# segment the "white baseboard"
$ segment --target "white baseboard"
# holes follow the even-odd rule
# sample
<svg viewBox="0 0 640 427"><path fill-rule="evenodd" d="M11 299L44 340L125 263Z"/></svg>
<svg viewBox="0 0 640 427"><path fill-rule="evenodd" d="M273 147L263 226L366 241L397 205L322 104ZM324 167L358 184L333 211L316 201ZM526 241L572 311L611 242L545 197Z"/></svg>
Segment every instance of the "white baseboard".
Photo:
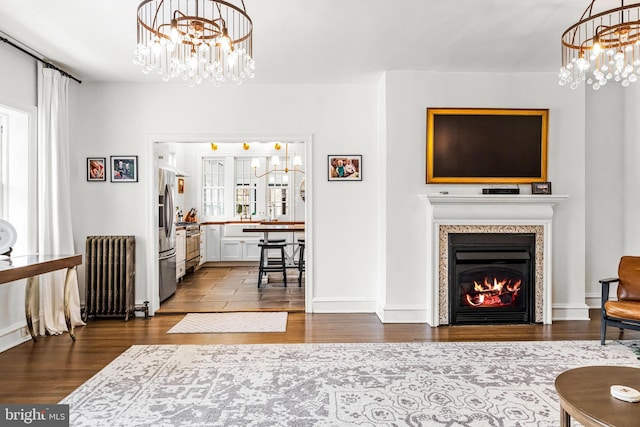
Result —
<svg viewBox="0 0 640 427"><path fill-rule="evenodd" d="M376 300L370 299L372 300L352 298L354 299L344 298L314 298L312 302L312 307L313 313L376 313Z"/></svg>
<svg viewBox="0 0 640 427"><path fill-rule="evenodd" d="M553 304L552 309L552 321L573 320L590 320L589 315L589 307L585 304Z"/></svg>
<svg viewBox="0 0 640 427"><path fill-rule="evenodd" d="M0 352L3 352L7 350L23 343L31 340L31 337L29 333L27 328L26 323L18 323L20 324L15 324L1 330L0 331ZM34 327L37 332L37 322L34 322Z"/></svg>
<svg viewBox="0 0 640 427"><path fill-rule="evenodd" d="M427 323L427 311L425 306L421 305L410 306L394 305L387 305L376 312L382 323Z"/></svg>
<svg viewBox="0 0 640 427"><path fill-rule="evenodd" d="M376 311L377 315L383 323L424 323L428 324L426 308L423 306L387 306ZM589 307L585 304L554 304L552 308L552 320L589 320Z"/></svg>

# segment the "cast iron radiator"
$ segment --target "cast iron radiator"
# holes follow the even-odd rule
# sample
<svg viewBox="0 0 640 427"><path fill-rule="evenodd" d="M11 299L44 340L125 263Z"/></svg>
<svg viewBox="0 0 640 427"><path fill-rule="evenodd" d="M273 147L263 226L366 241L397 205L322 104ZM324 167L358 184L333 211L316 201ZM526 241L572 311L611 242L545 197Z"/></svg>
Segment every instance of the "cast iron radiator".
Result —
<svg viewBox="0 0 640 427"><path fill-rule="evenodd" d="M126 322L135 309L135 236L88 236L86 241L85 270L85 309L83 317L85 322L89 316L98 317L124 317Z"/></svg>

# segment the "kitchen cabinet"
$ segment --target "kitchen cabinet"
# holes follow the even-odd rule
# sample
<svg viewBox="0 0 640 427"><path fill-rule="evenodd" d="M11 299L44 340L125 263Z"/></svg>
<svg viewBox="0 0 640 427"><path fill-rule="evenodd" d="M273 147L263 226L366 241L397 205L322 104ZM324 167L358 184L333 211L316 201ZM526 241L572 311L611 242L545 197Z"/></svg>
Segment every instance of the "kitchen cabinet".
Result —
<svg viewBox="0 0 640 427"><path fill-rule="evenodd" d="M260 257L259 239L247 238L249 239L229 238L223 238L221 241L221 261L259 261Z"/></svg>
<svg viewBox="0 0 640 427"><path fill-rule="evenodd" d="M198 268L204 264L207 260L207 255L206 234L206 230L203 229L201 233L200 234L200 260L198 266Z"/></svg>
<svg viewBox="0 0 640 427"><path fill-rule="evenodd" d="M259 242L261 233L247 233L242 231L248 224L225 224L223 228L223 236L220 240L220 261L259 261L260 257Z"/></svg>
<svg viewBox="0 0 640 427"><path fill-rule="evenodd" d="M221 260L220 251L221 228L222 226L218 224L211 225L205 225L206 255L206 262L216 262Z"/></svg>
<svg viewBox="0 0 640 427"><path fill-rule="evenodd" d="M186 230L182 229L176 231L176 246L175 244L176 252L176 281L180 279L185 275L186 269Z"/></svg>

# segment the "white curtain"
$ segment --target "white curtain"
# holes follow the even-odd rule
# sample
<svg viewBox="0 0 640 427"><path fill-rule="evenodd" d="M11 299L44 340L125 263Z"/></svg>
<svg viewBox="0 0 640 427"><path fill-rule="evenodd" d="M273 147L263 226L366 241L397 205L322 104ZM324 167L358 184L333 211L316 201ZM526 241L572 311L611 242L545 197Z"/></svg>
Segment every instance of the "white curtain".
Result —
<svg viewBox="0 0 640 427"><path fill-rule="evenodd" d="M75 254L71 221L68 110L68 85L69 79L56 70L38 64L38 254ZM39 334L59 334L67 330L63 309L65 270L40 276L39 285ZM77 278L74 271L72 281L70 303L72 324L75 326L84 325L81 319Z"/></svg>

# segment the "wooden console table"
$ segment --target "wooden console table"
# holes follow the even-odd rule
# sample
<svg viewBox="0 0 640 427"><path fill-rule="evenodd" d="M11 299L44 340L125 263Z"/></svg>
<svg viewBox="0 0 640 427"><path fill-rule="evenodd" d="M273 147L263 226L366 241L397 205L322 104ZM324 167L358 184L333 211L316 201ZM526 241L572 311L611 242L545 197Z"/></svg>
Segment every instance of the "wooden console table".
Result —
<svg viewBox="0 0 640 427"><path fill-rule="evenodd" d="M560 426L567 427L571 426L571 417L585 426L604 426L627 427L638 426L640 421L640 402L632 403L619 400L610 395L610 385L623 385L640 390L640 368L613 366L588 366L565 371L556 378L555 386L560 402Z"/></svg>
<svg viewBox="0 0 640 427"><path fill-rule="evenodd" d="M75 255L31 255L12 257L5 260L0 260L0 285L22 279L27 279L27 283L25 293L25 311L27 327L33 341L37 341L37 335L33 329L32 310L34 278L39 275L63 269L67 269L64 286L64 309L65 321L71 338L75 341L74 329L71 321L69 304L70 290L70 274L72 270L76 269L76 266L82 264L82 255L77 254Z"/></svg>

